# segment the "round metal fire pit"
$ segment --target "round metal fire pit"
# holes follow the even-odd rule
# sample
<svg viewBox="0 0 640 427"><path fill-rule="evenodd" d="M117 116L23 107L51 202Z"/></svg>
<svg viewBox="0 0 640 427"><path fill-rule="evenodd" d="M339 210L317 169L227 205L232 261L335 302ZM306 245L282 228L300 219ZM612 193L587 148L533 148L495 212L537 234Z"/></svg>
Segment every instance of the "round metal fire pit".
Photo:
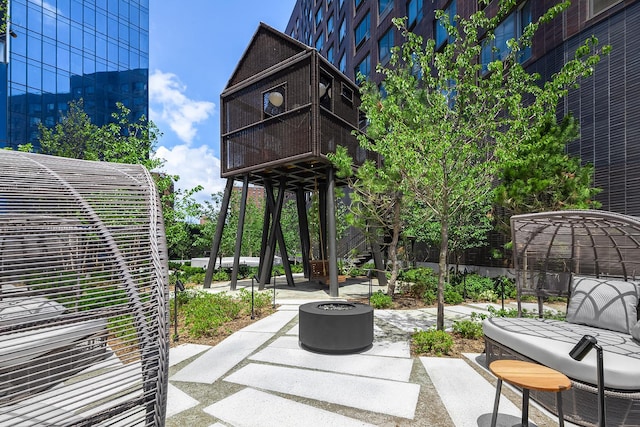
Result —
<svg viewBox="0 0 640 427"><path fill-rule="evenodd" d="M363 304L329 301L302 304L299 309L299 341L302 346L310 350L325 353L350 353L359 351L372 345L373 339L373 310L371 306Z"/></svg>

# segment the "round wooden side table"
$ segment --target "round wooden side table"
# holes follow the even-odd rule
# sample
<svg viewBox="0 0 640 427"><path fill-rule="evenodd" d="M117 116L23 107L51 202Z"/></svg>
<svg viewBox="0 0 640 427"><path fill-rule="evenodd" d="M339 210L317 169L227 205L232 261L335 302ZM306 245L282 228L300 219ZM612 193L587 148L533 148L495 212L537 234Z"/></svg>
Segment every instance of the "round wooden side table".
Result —
<svg viewBox="0 0 640 427"><path fill-rule="evenodd" d="M533 390L551 392L556 392L556 397L559 421L559 426L564 427L561 392L571 388L571 382L565 375L555 370L542 365L523 361L513 360L498 360L491 363L489 367L491 371L498 379L496 387L496 394L491 423L491 427L496 427L498 409L501 392L502 382L504 381L515 386L521 387L523 396L522 405L522 426L528 427L529 390Z"/></svg>

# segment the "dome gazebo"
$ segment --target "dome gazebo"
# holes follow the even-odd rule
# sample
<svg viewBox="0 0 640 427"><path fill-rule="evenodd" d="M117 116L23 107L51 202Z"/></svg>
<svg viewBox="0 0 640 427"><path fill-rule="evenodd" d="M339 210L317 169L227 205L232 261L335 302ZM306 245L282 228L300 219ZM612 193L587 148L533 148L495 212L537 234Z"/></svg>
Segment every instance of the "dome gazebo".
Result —
<svg viewBox="0 0 640 427"><path fill-rule="evenodd" d="M521 295L533 295L538 297L541 312L542 298L549 296L565 296L569 295L570 275L575 274L597 277L611 277L626 280L636 280L640 275L640 218L600 210L569 210L563 211L535 213L511 216L511 225L513 244L513 257L519 299Z"/></svg>
<svg viewBox="0 0 640 427"><path fill-rule="evenodd" d="M167 394L168 364L168 281L166 245L158 194L150 173L142 166L78 160L0 149L0 425L78 425L127 424L164 425Z"/></svg>

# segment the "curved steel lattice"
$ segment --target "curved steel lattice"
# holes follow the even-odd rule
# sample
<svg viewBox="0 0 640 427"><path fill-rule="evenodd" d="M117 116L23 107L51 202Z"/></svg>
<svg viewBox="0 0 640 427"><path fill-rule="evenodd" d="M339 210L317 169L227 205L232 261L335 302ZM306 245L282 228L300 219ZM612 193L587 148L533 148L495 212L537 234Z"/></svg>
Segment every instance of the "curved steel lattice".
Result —
<svg viewBox="0 0 640 427"><path fill-rule="evenodd" d="M568 295L570 275L575 274L599 277L612 277L635 281L640 275L640 219L630 216L603 211L586 210L584 211L563 211L516 215L511 218L514 258L518 287L521 294L529 294L541 296L550 295Z"/></svg>
<svg viewBox="0 0 640 427"><path fill-rule="evenodd" d="M95 162L0 150L0 425L94 425L120 422L124 425L163 425L166 405L168 362L168 286L166 246L158 195L150 173L143 166Z"/></svg>

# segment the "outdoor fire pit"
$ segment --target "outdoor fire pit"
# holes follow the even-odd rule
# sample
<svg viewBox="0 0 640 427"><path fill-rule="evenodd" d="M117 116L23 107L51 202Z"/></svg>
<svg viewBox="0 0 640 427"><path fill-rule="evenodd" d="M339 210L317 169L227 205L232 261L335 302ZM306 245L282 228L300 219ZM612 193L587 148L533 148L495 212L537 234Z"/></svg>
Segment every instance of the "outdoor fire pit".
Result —
<svg viewBox="0 0 640 427"><path fill-rule="evenodd" d="M299 311L299 338L301 346L310 350L325 353L353 353L371 346L373 339L373 310L371 306L358 303L327 301L308 303L300 306Z"/></svg>

